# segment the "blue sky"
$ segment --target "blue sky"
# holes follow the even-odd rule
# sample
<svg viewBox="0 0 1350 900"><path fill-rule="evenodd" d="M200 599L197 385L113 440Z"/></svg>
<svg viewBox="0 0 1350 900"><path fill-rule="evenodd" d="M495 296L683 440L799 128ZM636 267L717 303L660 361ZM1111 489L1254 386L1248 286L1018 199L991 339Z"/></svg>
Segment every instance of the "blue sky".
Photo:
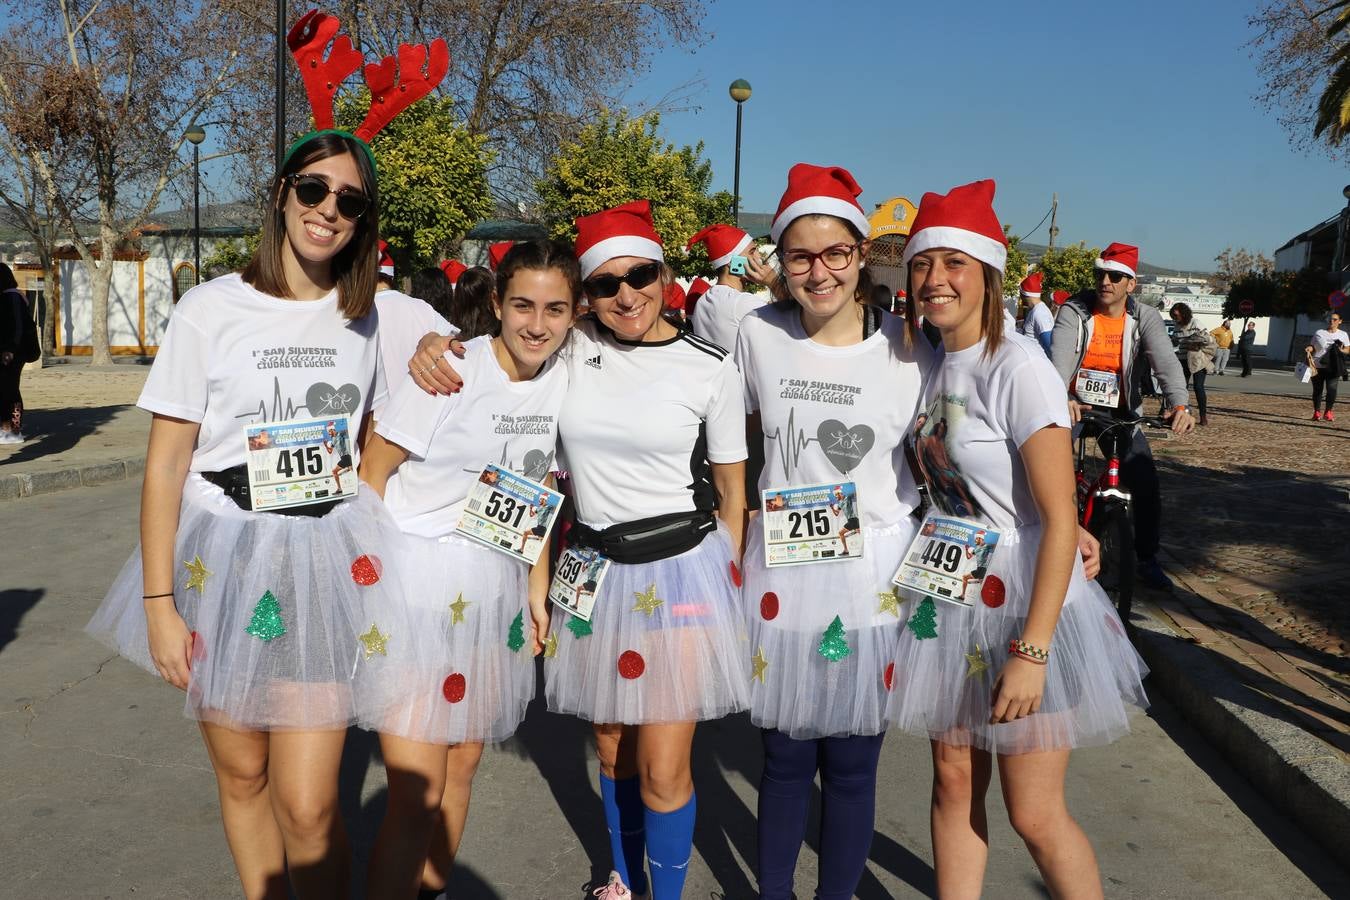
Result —
<svg viewBox="0 0 1350 900"><path fill-rule="evenodd" d="M791 165L799 161L846 166L864 187L864 208L898 193L912 198L988 176L997 180L996 212L1019 236L1037 225L1058 191L1060 240L1100 246L1115 239L1140 245L1142 260L1161 266L1208 270L1215 255L1229 244L1272 252L1294 235L1337 211L1350 167L1292 149L1281 126L1251 98L1261 86L1245 44L1251 36L1245 20L1255 2L1203 0L1117 4L1069 2L975 2L952 6L866 0L839 4L788 0L765 4L728 0L711 3L704 35L688 35L682 46L661 53L629 95L636 101L655 99L692 78L701 80L692 97L699 110L665 115L662 129L677 144L704 142L719 187L732 188L735 114L726 86L740 76L755 90L745 107L741 173L743 210L774 211ZM1044 225L1029 240L1046 243Z"/></svg>

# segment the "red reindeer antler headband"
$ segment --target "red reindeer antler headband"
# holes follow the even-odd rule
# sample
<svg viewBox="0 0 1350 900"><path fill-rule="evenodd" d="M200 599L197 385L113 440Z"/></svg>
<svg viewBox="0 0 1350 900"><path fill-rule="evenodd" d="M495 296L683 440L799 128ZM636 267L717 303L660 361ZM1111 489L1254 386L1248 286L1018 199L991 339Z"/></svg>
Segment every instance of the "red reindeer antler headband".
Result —
<svg viewBox="0 0 1350 900"><path fill-rule="evenodd" d="M315 130L296 141L286 155L287 159L305 142L319 134L334 133L357 138L370 154L369 141L401 112L433 91L448 72L450 59L445 40L438 38L429 45L400 44L397 57L385 57L377 63L366 64L363 73L371 94L370 108L362 124L353 132L336 129L332 102L340 85L363 65L364 56L341 31L341 23L337 18L315 9L308 12L294 24L287 36L287 42L300 70L315 123Z"/></svg>

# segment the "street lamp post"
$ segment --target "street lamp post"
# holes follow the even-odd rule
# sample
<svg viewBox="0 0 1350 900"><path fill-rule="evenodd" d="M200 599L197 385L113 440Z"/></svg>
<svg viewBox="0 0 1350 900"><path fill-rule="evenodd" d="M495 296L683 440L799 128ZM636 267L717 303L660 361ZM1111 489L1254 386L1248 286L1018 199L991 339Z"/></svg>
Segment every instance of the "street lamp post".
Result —
<svg viewBox="0 0 1350 900"><path fill-rule="evenodd" d="M185 133L185 137L192 143L194 160L193 171L194 194L193 215L194 271L194 284L199 284L201 280L200 229L199 166L199 146L206 136L203 128L194 122Z"/></svg>
<svg viewBox="0 0 1350 900"><path fill-rule="evenodd" d="M286 91L285 78L286 38L286 0L275 0L274 91L275 108L274 113L274 152L277 172L281 169L284 157L285 148Z"/></svg>
<svg viewBox="0 0 1350 900"><path fill-rule="evenodd" d="M736 79L729 87L729 94L736 103L736 136L735 141L733 219L734 224L739 228L739 202L740 198L739 189L740 160L742 125L742 111L743 103L750 98L752 92L750 83L743 79Z"/></svg>

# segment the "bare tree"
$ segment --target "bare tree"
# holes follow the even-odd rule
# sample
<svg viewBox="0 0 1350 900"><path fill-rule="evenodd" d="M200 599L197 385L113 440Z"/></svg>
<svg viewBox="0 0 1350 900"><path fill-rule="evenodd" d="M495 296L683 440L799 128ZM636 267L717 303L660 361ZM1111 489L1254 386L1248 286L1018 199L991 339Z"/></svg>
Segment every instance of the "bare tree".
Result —
<svg viewBox="0 0 1350 900"><path fill-rule="evenodd" d="M1208 279L1211 287L1218 293L1227 293L1233 282L1245 276L1254 274L1267 277L1274 271L1274 262L1259 251L1253 252L1246 249L1228 247L1215 257L1216 270Z"/></svg>
<svg viewBox="0 0 1350 900"><path fill-rule="evenodd" d="M10 206L26 205L39 220L45 212L78 252L92 288L93 362L109 362L107 311L115 252L133 240L169 188L192 171L185 159L185 130L191 122L210 123L222 149L202 159L234 155L238 147L255 143L268 118L257 102L261 92L248 79L272 47L246 25L257 17L245 0L36 0L22 6L10 1L12 27L0 41L0 116L9 134L2 143L10 176L1 185L23 184L15 173L28 170L34 190L5 195Z"/></svg>
<svg viewBox="0 0 1350 900"><path fill-rule="evenodd" d="M1255 34L1247 45L1256 61L1258 73L1265 87L1254 97L1287 131L1291 145L1302 151L1322 150L1336 160L1350 159L1346 150L1327 142L1319 141L1315 132L1319 100L1333 66L1331 59L1340 46L1327 33L1330 20L1326 13L1328 6L1327 0L1263 0L1247 21Z"/></svg>

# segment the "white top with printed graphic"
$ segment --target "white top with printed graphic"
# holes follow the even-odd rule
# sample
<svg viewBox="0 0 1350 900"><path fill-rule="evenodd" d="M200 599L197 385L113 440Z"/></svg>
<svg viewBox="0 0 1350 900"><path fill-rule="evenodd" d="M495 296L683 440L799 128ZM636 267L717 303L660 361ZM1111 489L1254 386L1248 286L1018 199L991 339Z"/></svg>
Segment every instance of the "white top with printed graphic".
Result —
<svg viewBox="0 0 1350 900"><path fill-rule="evenodd" d="M589 315L578 321L565 352L571 384L560 415L559 434L564 464L572 479L578 520L591 527L600 528L661 515L715 508L709 463L734 463L746 460L745 417L740 376L729 353L686 330L666 341L646 343L621 341Z"/></svg>
<svg viewBox="0 0 1350 900"><path fill-rule="evenodd" d="M386 389L379 361L376 312L351 322L338 310L336 290L317 301L299 301L269 296L244 283L237 273L210 280L188 291L175 308L137 405L149 412L200 423L190 468L192 472L218 471L246 463L245 425L349 414L353 429L359 428L367 411L385 400Z"/></svg>
<svg viewBox="0 0 1350 900"><path fill-rule="evenodd" d="M928 481L930 501L941 511L987 523L1001 529L1039 523L1039 514L1030 491L1019 448L1037 431L1048 426L1070 427L1064 384L1038 343L1024 335L1006 334L991 359L984 356L985 342L950 354L939 348L937 367L925 388L923 410L916 426L916 453Z"/></svg>
<svg viewBox="0 0 1350 900"><path fill-rule="evenodd" d="M882 528L897 524L918 505L918 495L902 448L918 410L924 375L933 363L933 351L922 337L906 348L903 320L883 312L880 329L859 343L845 347L826 346L806 337L796 304L790 307L766 306L747 316L742 323L735 355L744 377L747 412L759 411L764 440L765 464L758 484L761 490L848 480L856 482L863 525Z"/></svg>
<svg viewBox="0 0 1350 900"><path fill-rule="evenodd" d="M405 376L376 425L376 432L409 452L410 456L386 486L385 503L404 532L425 537L439 537L455 530L470 489L487 464L493 463L541 483L551 470L557 435L558 412L568 388L567 368L552 358L538 375L527 381L512 382L497 361L489 336L479 336L465 343L465 357L453 363L464 380L464 390L451 396L429 395Z"/></svg>

